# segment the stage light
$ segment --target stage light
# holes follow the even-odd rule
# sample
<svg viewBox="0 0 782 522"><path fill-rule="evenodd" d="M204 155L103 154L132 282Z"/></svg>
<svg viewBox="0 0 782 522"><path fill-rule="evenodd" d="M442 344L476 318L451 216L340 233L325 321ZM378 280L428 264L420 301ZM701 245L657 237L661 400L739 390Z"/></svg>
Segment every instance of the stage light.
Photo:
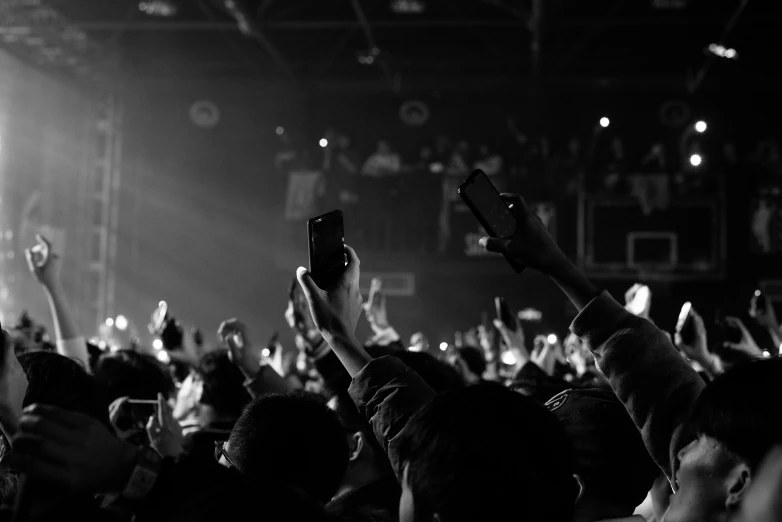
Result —
<svg viewBox="0 0 782 522"><path fill-rule="evenodd" d="M271 354L270 350L268 348L264 348L262 351L262 356L265 357L269 357Z"/></svg>
<svg viewBox="0 0 782 522"><path fill-rule="evenodd" d="M169 354L165 351L160 350L157 354L156 357L161 363L166 364L170 363L170 358Z"/></svg>
<svg viewBox="0 0 782 522"><path fill-rule="evenodd" d="M321 148L324 148L328 146L328 140L324 138L322 138L319 140L319 144Z"/></svg>
<svg viewBox="0 0 782 522"><path fill-rule="evenodd" d="M702 163L702 157L698 154L692 154L689 159L690 163L693 167L697 167L701 165Z"/></svg>
<svg viewBox="0 0 782 522"><path fill-rule="evenodd" d="M115 324L118 329L122 331L126 330L128 326L128 321L126 317L122 315L118 315L115 321Z"/></svg>
<svg viewBox="0 0 782 522"><path fill-rule="evenodd" d="M515 365L517 361L513 354L509 351L506 351L502 353L501 358L502 362L507 365Z"/></svg>
<svg viewBox="0 0 782 522"><path fill-rule="evenodd" d="M168 0L147 0L145 1L139 2L138 7L140 11L150 16L167 17L171 17L177 15L177 6L172 2Z"/></svg>
<svg viewBox="0 0 782 522"><path fill-rule="evenodd" d="M738 59L738 54L736 50L732 48L727 48L719 44L713 43L708 46L708 51L717 56L722 58L731 59Z"/></svg>
<svg viewBox="0 0 782 522"><path fill-rule="evenodd" d="M549 334L547 337L547 342L550 344L556 344L558 339L556 338L558 337L554 334Z"/></svg>
<svg viewBox="0 0 782 522"><path fill-rule="evenodd" d="M706 122L701 120L695 123L695 129L698 133L702 133L706 131L708 126Z"/></svg>
<svg viewBox="0 0 782 522"><path fill-rule="evenodd" d="M737 57L737 53L735 49L729 48L725 50L724 57L730 59L736 59Z"/></svg>
<svg viewBox="0 0 782 522"><path fill-rule="evenodd" d="M447 342L444 342L440 343L440 350L442 351L446 351L448 347L448 343Z"/></svg>
<svg viewBox="0 0 782 522"><path fill-rule="evenodd" d="M161 339L154 339L152 345L155 350L162 350L163 348L163 343Z"/></svg>
<svg viewBox="0 0 782 522"><path fill-rule="evenodd" d="M105 324L109 327L113 327L114 325L114 319L112 318L107 318L105 322Z"/></svg>
<svg viewBox="0 0 782 522"><path fill-rule="evenodd" d="M610 125L610 121L609 118L605 117L602 117L599 121L599 123L601 127L606 128Z"/></svg>
<svg viewBox="0 0 782 522"><path fill-rule="evenodd" d="M761 296L761 292L758 288L754 293L755 297L759 297Z"/></svg>
<svg viewBox="0 0 782 522"><path fill-rule="evenodd" d="M275 131L277 135L281 135L284 133L284 129L282 126L278 126Z"/></svg>

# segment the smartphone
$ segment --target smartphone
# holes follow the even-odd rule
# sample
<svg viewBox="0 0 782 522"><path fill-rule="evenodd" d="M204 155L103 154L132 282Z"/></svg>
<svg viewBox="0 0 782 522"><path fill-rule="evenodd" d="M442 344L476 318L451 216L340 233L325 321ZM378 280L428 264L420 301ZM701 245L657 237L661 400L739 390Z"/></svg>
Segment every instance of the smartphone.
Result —
<svg viewBox="0 0 782 522"><path fill-rule="evenodd" d="M643 313L646 308L650 295L650 291L649 287L645 285L641 285L636 292L632 299L627 305L627 310L635 315L639 315Z"/></svg>
<svg viewBox="0 0 782 522"><path fill-rule="evenodd" d="M691 302L685 302L678 317L676 327L676 332L680 334L683 343L690 345L694 342L696 333L691 314L692 308Z"/></svg>
<svg viewBox="0 0 782 522"><path fill-rule="evenodd" d="M482 170L476 169L459 188L457 192L489 236L499 238L512 236L516 229L516 220L515 216L488 177ZM522 272L526 267L506 255L506 259L516 272Z"/></svg>
<svg viewBox="0 0 782 522"><path fill-rule="evenodd" d="M165 349L170 351L181 350L183 346L183 339L184 333L178 322L170 313L167 303L164 301L160 301L159 306L154 310L149 327L150 332L158 336L161 340Z"/></svg>
<svg viewBox="0 0 782 522"><path fill-rule="evenodd" d="M506 327L512 331L516 331L517 326L509 307L504 298L500 297L495 297L495 304L496 316Z"/></svg>
<svg viewBox="0 0 782 522"><path fill-rule="evenodd" d="M308 220L308 238L310 273L315 283L322 289L333 287L336 281L346 268L347 260L345 252L343 214L339 209Z"/></svg>
<svg viewBox="0 0 782 522"><path fill-rule="evenodd" d="M150 417L157 414L157 406L158 404L156 400L147 400L129 399L125 404L122 414L118 420L118 425L123 425L124 430L131 429L138 430L145 432L147 423Z"/></svg>

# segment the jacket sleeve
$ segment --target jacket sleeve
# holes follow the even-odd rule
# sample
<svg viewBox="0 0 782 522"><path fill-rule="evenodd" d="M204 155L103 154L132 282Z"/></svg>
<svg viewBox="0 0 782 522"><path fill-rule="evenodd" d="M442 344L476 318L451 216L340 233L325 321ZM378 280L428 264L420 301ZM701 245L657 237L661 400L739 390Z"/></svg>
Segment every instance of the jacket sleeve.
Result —
<svg viewBox="0 0 782 522"><path fill-rule="evenodd" d="M391 355L375 359L365 366L353 379L349 389L349 393L361 414L368 420L378 441L385 450L395 473L401 480L402 470L398 457L397 446L400 434L407 425L412 415L433 399L437 393L418 375L400 360Z"/></svg>
<svg viewBox="0 0 782 522"><path fill-rule="evenodd" d="M599 369L607 378L612 388L641 432L649 453L668 478L672 479L672 464L678 451L688 443L686 425L695 402L705 387L703 380L687 363L674 347L668 335L647 320L631 315L604 291L584 308L571 325L571 330L584 341L594 355Z"/></svg>

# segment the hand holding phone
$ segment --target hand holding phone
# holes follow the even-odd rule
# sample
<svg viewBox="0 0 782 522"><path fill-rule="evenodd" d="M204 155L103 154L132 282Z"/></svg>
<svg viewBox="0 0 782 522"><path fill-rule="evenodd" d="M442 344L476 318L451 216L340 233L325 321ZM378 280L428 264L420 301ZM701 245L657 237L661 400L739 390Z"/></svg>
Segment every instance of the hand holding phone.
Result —
<svg viewBox="0 0 782 522"><path fill-rule="evenodd" d="M308 220L308 239L310 268L309 272L314 282L322 289L331 289L345 270L347 263L347 259L345 251L343 215L341 211L336 210Z"/></svg>
<svg viewBox="0 0 782 522"><path fill-rule="evenodd" d="M506 328L514 332L518 330L518 326L516 321L512 314L508 305L504 298L500 297L495 297L495 304L496 318L504 324Z"/></svg>
<svg viewBox="0 0 782 522"><path fill-rule="evenodd" d="M631 313L640 317L648 318L651 305L651 292L648 286L640 284L635 284L625 293L626 305L626 309Z"/></svg>
<svg viewBox="0 0 782 522"><path fill-rule="evenodd" d="M692 305L689 301L684 303L678 317L675 332L680 336L681 342L687 345L692 345L695 340L696 334L692 311Z"/></svg>
<svg viewBox="0 0 782 522"><path fill-rule="evenodd" d="M483 172L477 169L459 189L459 194L490 236L481 239L481 244L487 251L503 254L516 271L520 272L527 266L548 273L570 263L540 219L530 211L522 197L516 194L504 194L500 195Z"/></svg>

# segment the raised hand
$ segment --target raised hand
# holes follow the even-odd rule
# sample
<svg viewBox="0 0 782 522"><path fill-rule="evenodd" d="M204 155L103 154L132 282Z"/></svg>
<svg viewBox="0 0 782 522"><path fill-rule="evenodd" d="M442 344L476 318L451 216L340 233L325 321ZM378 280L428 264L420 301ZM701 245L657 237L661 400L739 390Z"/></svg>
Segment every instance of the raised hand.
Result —
<svg viewBox="0 0 782 522"><path fill-rule="evenodd" d="M694 308L690 308L691 321L693 322L694 336L692 342L688 344L684 342L680 332L675 332L674 337L674 343L688 359L699 363L708 374L714 377L722 371L719 360L709 352L708 347L707 334L703 318L696 312Z"/></svg>
<svg viewBox="0 0 782 522"><path fill-rule="evenodd" d="M362 299L359 288L360 264L358 256L351 247L345 246L349 264L332 289L324 290L317 286L307 269L300 267L297 271L297 277L308 303L315 324L325 339L330 343L329 339L336 336L354 338L357 323L362 311Z"/></svg>
<svg viewBox="0 0 782 522"><path fill-rule="evenodd" d="M229 319L221 324L218 330L218 337L229 346L229 357L234 364L239 368L246 377L250 378L256 375L259 371L262 358L262 348L253 344L247 332L247 326L237 319Z"/></svg>
<svg viewBox="0 0 782 522"><path fill-rule="evenodd" d="M758 345L742 321L736 317L727 316L725 320L726 323L740 330L742 335L742 340L738 343L727 343L732 348L737 349L745 352L752 356L759 357L763 356L763 352Z"/></svg>
<svg viewBox="0 0 782 522"><path fill-rule="evenodd" d="M515 232L512 237L500 238L483 237L480 244L488 251L508 255L516 261L530 267L546 273L558 267L563 261L568 262L564 254L563 254L539 217L530 211L522 197L516 194L501 194L516 218L517 223Z"/></svg>
<svg viewBox="0 0 782 522"><path fill-rule="evenodd" d="M50 241L39 233L36 237L38 244L32 248L25 250L25 254L27 261L29 270L44 287L48 288L52 288L60 283L60 266L59 255L53 251Z"/></svg>
<svg viewBox="0 0 782 522"><path fill-rule="evenodd" d="M140 450L114 436L100 421L84 414L65 410L53 406L36 404L25 408L19 423L19 430L14 440L15 466L33 479L67 491L90 493L104 493L121 491L132 472Z"/></svg>
<svg viewBox="0 0 782 522"><path fill-rule="evenodd" d="M378 278L373 278L371 282L369 297L367 301L363 306L367 319L373 327L382 328L387 328L389 325L387 317L386 300L382 292L382 280Z"/></svg>
<svg viewBox="0 0 782 522"><path fill-rule="evenodd" d="M521 366L530 360L530 355L525 345L525 338L521 325L517 323L517 329L514 331L507 327L504 322L498 319L494 319L493 323L495 327L499 332L508 350L512 352L517 362L517 366Z"/></svg>
<svg viewBox="0 0 782 522"><path fill-rule="evenodd" d="M159 454L163 457L176 457L184 452L183 446L184 438L182 429L178 422L174 419L173 412L166 399L162 394L158 394L157 403L156 414L151 416L146 426L146 430L149 438L151 447Z"/></svg>

